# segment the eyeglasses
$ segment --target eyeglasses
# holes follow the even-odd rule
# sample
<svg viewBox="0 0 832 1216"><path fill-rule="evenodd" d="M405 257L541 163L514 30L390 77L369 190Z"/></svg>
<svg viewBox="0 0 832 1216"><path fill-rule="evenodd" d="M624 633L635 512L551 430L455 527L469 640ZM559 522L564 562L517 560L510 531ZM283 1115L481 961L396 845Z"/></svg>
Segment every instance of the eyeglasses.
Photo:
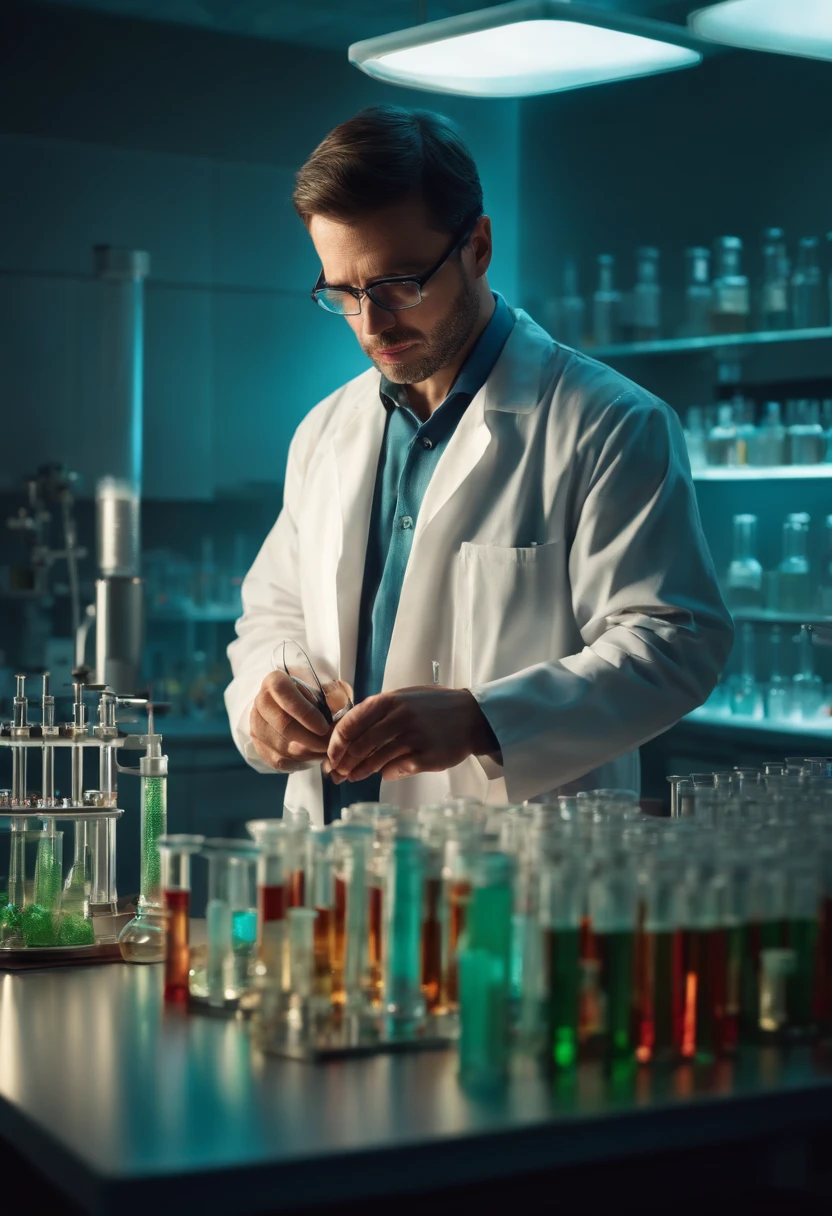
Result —
<svg viewBox="0 0 832 1216"><path fill-rule="evenodd" d="M272 653L272 667L276 670L282 670L291 677L301 692L318 710L330 726L336 724L353 705L342 681L333 681L323 685L303 648L297 642L286 640L276 645Z"/></svg>
<svg viewBox="0 0 832 1216"><path fill-rule="evenodd" d="M343 316L352 316L361 314L361 300L366 296L379 307L388 311L397 311L415 307L422 302L422 290L427 283L470 238L479 216L467 224L441 259L423 275L418 277L389 277L378 280L365 289L346 287L330 287L325 284L323 269L311 294L312 299L327 312Z"/></svg>

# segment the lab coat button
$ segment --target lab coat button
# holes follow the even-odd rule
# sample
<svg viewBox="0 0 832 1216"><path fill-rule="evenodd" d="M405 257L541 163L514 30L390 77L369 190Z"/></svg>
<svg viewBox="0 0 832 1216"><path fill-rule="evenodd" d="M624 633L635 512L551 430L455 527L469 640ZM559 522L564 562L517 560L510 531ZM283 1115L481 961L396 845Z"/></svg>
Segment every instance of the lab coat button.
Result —
<svg viewBox="0 0 832 1216"><path fill-rule="evenodd" d="M413 521L412 517L408 516L403 516L401 519L401 524L403 529L407 530L412 529L413 525Z"/></svg>
<svg viewBox="0 0 832 1216"><path fill-rule="evenodd" d="M429 450L432 449L433 445L432 441L428 438L423 438L422 445L425 450Z"/></svg>

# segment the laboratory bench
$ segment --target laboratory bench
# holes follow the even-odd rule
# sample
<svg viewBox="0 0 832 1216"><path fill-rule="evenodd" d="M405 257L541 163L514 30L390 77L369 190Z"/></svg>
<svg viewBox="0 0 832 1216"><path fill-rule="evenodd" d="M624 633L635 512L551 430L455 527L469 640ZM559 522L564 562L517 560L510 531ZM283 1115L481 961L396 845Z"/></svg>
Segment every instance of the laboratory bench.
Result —
<svg viewBox="0 0 832 1216"><path fill-rule="evenodd" d="M363 1212L548 1211L574 1198L584 1212L603 1210L614 1199L616 1210L687 1212L686 1199L698 1195L708 1213L722 1212L720 1197L740 1211L828 1212L823 1172L832 1116L832 1066L806 1048L754 1050L710 1068L640 1069L627 1064L612 1074L594 1063L552 1079L522 1060L504 1092L487 1095L468 1094L459 1083L455 1050L312 1065L261 1054L243 1023L162 1005L162 967L113 964L4 975L0 980L0 1157L7 1196L24 1191L29 1211L138 1214L332 1211ZM765 1207L774 1195L784 1206Z"/></svg>

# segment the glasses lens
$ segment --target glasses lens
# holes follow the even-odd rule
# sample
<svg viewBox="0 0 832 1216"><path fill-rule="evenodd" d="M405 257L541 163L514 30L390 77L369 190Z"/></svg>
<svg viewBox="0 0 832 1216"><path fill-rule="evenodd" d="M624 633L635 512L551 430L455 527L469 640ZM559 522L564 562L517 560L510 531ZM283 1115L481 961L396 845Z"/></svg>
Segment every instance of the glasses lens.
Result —
<svg viewBox="0 0 832 1216"><path fill-rule="evenodd" d="M406 280L406 281L379 283L368 289L367 293L374 302L380 307L391 310L396 310L409 308L421 303L421 291L418 282Z"/></svg>
<svg viewBox="0 0 832 1216"><path fill-rule="evenodd" d="M340 315L356 315L360 313L360 301L349 293L338 289L325 288L315 292L316 302L324 309L329 312Z"/></svg>

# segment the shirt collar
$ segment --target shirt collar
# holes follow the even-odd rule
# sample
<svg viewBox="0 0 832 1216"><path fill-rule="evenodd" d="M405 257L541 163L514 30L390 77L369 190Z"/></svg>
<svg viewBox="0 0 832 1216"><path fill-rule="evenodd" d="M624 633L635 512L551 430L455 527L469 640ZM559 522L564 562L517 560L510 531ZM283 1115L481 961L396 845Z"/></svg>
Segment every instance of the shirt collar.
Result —
<svg viewBox="0 0 832 1216"><path fill-rule="evenodd" d="M466 359L441 409L451 397L462 394L471 399L482 388L489 376L515 323L514 317L502 296L494 292L495 307L491 318ZM385 408L390 409L398 406L410 410L405 385L392 383L382 374L380 384L380 397Z"/></svg>

